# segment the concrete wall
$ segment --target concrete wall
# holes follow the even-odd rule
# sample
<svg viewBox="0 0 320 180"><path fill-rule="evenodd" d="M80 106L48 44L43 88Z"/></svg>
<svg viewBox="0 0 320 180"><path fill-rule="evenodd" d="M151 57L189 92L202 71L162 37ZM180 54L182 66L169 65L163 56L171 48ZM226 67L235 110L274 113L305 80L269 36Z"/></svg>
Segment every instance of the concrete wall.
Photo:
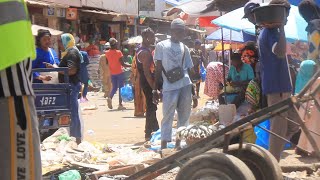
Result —
<svg viewBox="0 0 320 180"><path fill-rule="evenodd" d="M140 15L144 15L148 17L158 18L162 18L161 12L166 9L170 7L164 2L166 1L160 0L155 0L156 4L155 5L155 11L140 11Z"/></svg>
<svg viewBox="0 0 320 180"><path fill-rule="evenodd" d="M82 0L82 5L85 6L92 7L109 10L117 12L122 13L133 15L137 15L138 13L138 0Z"/></svg>
<svg viewBox="0 0 320 180"><path fill-rule="evenodd" d="M137 16L138 14L138 0L82 0L82 5L85 6L92 7L109 10L130 15L134 15ZM160 0L155 0L156 5L155 6L155 11L140 11L139 15L144 15L149 17L158 18L162 18L161 12L169 7L164 1Z"/></svg>

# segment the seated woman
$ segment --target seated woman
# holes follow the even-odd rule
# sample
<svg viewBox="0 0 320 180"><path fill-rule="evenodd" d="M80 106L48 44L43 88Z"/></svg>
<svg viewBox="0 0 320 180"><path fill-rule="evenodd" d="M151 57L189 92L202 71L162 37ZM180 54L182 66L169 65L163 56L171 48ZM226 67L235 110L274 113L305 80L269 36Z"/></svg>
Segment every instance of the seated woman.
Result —
<svg viewBox="0 0 320 180"><path fill-rule="evenodd" d="M51 35L50 31L42 29L38 29L38 34L36 38L36 46L37 46L36 50L36 54L37 54L36 58L32 63L32 69L41 68L46 68L46 64L44 63L48 63L56 66L59 64L59 60L56 53L54 49L50 48L51 44ZM49 81L53 78L47 73L33 73L34 82L37 83L41 83L44 81Z"/></svg>
<svg viewBox="0 0 320 180"><path fill-rule="evenodd" d="M231 58L231 65L228 76L228 84L234 88L237 95L234 99L231 104L235 104L237 108L244 102L245 98L245 92L248 84L253 78L254 80L254 73L252 67L248 64L243 63L241 59L241 54L239 53L232 53ZM226 104L225 103L225 101L223 97L219 98L220 103Z"/></svg>

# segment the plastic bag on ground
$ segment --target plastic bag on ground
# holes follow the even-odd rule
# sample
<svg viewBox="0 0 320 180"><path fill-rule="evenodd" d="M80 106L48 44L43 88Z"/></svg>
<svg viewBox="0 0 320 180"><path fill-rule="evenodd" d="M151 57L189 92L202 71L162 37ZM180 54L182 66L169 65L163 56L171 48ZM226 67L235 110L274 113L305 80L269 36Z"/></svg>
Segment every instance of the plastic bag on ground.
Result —
<svg viewBox="0 0 320 180"><path fill-rule="evenodd" d="M76 170L71 170L67 171L63 173L58 176L59 178L59 180L81 180L81 176L79 172Z"/></svg>
<svg viewBox="0 0 320 180"><path fill-rule="evenodd" d="M124 102L129 102L133 100L134 99L133 90L132 86L130 84L126 84L125 86L120 89L120 93L121 97Z"/></svg>

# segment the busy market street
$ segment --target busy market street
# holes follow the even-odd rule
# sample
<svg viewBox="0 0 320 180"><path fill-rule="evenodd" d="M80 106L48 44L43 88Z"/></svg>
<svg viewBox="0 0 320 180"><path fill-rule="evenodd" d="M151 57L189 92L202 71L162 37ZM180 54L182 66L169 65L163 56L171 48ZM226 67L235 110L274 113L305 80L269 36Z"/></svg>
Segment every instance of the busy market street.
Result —
<svg viewBox="0 0 320 180"><path fill-rule="evenodd" d="M320 180L320 0L71 0L0 0L0 160L0 180L241 180Z"/></svg>

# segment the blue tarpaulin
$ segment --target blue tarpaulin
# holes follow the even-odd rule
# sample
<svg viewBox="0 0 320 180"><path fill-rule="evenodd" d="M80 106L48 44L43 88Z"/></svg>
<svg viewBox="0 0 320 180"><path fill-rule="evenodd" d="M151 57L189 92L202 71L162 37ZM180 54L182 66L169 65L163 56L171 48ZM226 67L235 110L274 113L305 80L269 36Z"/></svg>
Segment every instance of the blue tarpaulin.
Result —
<svg viewBox="0 0 320 180"><path fill-rule="evenodd" d="M303 0L288 0L290 4L297 6L299 5L299 3ZM319 5L320 5L320 0L313 0Z"/></svg>
<svg viewBox="0 0 320 180"><path fill-rule="evenodd" d="M232 42L239 42L241 43L249 41L255 41L255 36L245 33L242 31L236 31L224 28L223 29L223 37L224 41L230 41L230 37ZM206 38L208 40L222 40L222 34L221 29L219 29L215 31Z"/></svg>
<svg viewBox="0 0 320 180"><path fill-rule="evenodd" d="M255 35L255 28L253 24L251 23L246 19L241 19L244 15L244 11L242 6L242 8L237 9L217 18L212 21L212 23L217 25L221 27L237 31L242 31L249 34L254 35ZM285 29L286 37L289 42L293 42L298 40L306 42L308 41L306 29L307 25L307 23L300 15L297 6L291 6L290 14L288 18L288 21L285 27ZM266 5L268 4L264 4L262 5Z"/></svg>

